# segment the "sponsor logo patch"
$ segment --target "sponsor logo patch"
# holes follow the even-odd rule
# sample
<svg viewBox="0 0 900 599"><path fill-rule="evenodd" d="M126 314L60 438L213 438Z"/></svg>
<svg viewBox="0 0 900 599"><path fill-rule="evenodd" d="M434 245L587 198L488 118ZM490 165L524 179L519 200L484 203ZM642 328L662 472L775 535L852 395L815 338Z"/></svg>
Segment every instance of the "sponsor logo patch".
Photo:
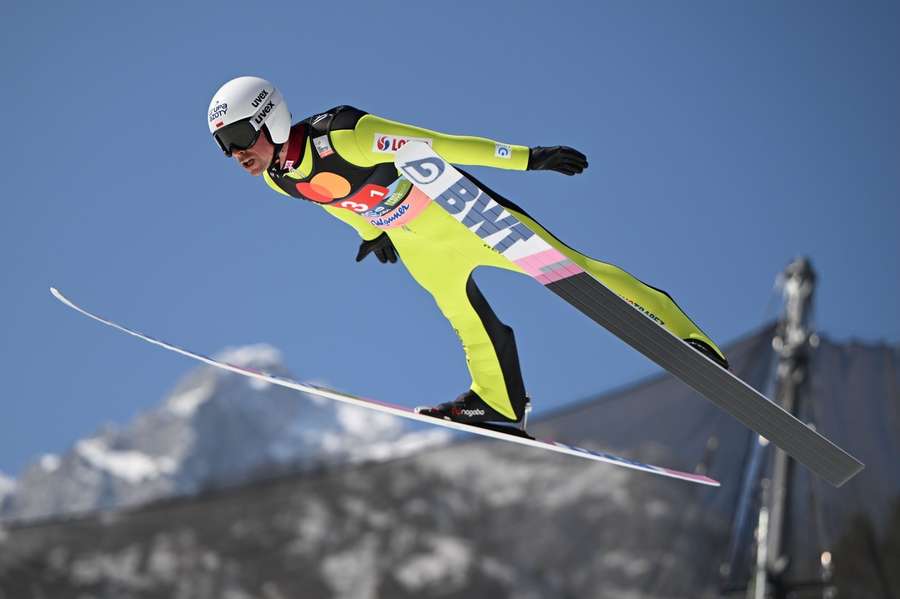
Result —
<svg viewBox="0 0 900 599"><path fill-rule="evenodd" d="M380 215L384 210L377 210L385 197L390 193L388 188L375 184L367 184L347 200L343 201L339 205L344 208L363 214L368 217Z"/></svg>
<svg viewBox="0 0 900 599"><path fill-rule="evenodd" d="M409 204L403 204L397 208L388 216L381 218L370 220L371 224L377 227L383 228L387 227L402 217L410 208Z"/></svg>
<svg viewBox="0 0 900 599"><path fill-rule="evenodd" d="M428 138L408 137L404 137L379 133L375 133L373 144L373 151L381 153L395 153L407 143L411 141L417 141L422 142L430 146L432 145L432 139Z"/></svg>
<svg viewBox="0 0 900 599"><path fill-rule="evenodd" d="M394 207L402 201L406 197L408 190L404 190L393 193L384 203L387 207Z"/></svg>
<svg viewBox="0 0 900 599"><path fill-rule="evenodd" d="M492 248L501 254L518 241L528 241L535 233L519 221L466 177L461 176L434 200L449 213L484 240ZM436 156L429 156L424 158L412 160L399 165L400 170L412 182L419 185L428 185L436 181L445 171L445 162Z"/></svg>
<svg viewBox="0 0 900 599"><path fill-rule="evenodd" d="M426 185L432 183L438 179L445 169L443 161L436 158L426 157L426 158L409 161L402 165L401 168L409 179L414 183L422 185Z"/></svg>
<svg viewBox="0 0 900 599"><path fill-rule="evenodd" d="M496 143L495 146L495 157L505 159L511 159L512 150L511 146L506 144Z"/></svg>
<svg viewBox="0 0 900 599"><path fill-rule="evenodd" d="M261 108L253 118L253 121L256 126L257 130L259 129L266 119L268 115L274 108L274 103L270 100Z"/></svg>
<svg viewBox="0 0 900 599"><path fill-rule="evenodd" d="M261 91L251 103L254 108L259 107L263 100L269 96L269 91L265 89Z"/></svg>
<svg viewBox="0 0 900 599"><path fill-rule="evenodd" d="M454 407L452 410L453 415L458 416L463 415L467 417L481 416L485 416L485 411L479 408L477 409L465 409Z"/></svg>
<svg viewBox="0 0 900 599"><path fill-rule="evenodd" d="M624 298L627 302L636 308L645 315L652 320L663 326L665 325L664 321L656 315L645 308L633 300L628 298Z"/></svg>
<svg viewBox="0 0 900 599"><path fill-rule="evenodd" d="M320 136L313 139L313 143L320 158L324 158L335 153L331 145L327 134Z"/></svg>
<svg viewBox="0 0 900 599"><path fill-rule="evenodd" d="M222 118L226 115L228 107L227 103L217 103L209 113L209 122L211 122L218 118ZM221 125L217 125L217 127Z"/></svg>

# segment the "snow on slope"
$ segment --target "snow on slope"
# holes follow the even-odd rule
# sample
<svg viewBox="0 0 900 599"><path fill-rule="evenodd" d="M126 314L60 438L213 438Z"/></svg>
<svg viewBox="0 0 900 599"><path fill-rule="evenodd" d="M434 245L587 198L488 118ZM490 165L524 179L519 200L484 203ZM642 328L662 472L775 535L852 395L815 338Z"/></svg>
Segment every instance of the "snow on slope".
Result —
<svg viewBox="0 0 900 599"><path fill-rule="evenodd" d="M15 491L17 485L15 480L5 475L4 473L0 472L0 506L2 506L4 499Z"/></svg>

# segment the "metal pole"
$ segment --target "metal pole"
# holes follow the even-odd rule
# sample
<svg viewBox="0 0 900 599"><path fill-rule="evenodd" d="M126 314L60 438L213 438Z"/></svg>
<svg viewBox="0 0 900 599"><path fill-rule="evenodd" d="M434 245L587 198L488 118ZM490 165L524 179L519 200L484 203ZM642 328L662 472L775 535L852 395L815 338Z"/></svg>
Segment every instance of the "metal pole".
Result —
<svg viewBox="0 0 900 599"><path fill-rule="evenodd" d="M799 412L802 387L807 380L810 343L816 339L810 328L816 276L808 259L799 257L791 263L779 277L785 303L785 310L773 341L773 347L779 355L776 377L776 400L783 408L796 416ZM754 581L751 596L755 599L782 599L788 592L783 576L790 564L790 557L783 552L790 528L789 497L794 464L782 450L775 448L771 477L763 482L763 498L757 530L757 550Z"/></svg>

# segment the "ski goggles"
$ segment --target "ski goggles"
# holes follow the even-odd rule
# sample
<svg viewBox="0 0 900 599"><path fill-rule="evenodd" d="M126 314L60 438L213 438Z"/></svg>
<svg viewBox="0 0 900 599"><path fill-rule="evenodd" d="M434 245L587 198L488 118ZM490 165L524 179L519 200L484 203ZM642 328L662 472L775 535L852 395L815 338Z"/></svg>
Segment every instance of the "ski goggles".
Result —
<svg viewBox="0 0 900 599"><path fill-rule="evenodd" d="M251 123L252 116L230 124L215 132L213 135L216 141L227 157L232 156L233 151L247 150L255 144L259 137L261 130L257 130Z"/></svg>

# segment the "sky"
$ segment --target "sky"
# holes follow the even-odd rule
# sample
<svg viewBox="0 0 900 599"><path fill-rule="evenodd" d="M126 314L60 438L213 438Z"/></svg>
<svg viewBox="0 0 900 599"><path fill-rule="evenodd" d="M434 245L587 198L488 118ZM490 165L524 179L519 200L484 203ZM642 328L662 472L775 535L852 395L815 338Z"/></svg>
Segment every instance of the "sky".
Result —
<svg viewBox="0 0 900 599"><path fill-rule="evenodd" d="M590 167L582 176L472 168L475 175L523 207L565 242L667 291L712 338L724 344L743 336L775 316L774 278L794 256L809 255L818 273L816 328L834 340L900 343L900 241L900 4L888 2L571 2L564 4L525 2L250 4L227 1L212 3L0 3L0 61L7 142L0 145L2 161L0 390L0 471L14 476L43 453L61 452L105 423L123 424L157 405L194 363L94 323L61 306L47 291L52 284L84 306L156 336L205 353L262 341L278 347L295 376L373 398L411 406L448 401L469 387L463 354L452 329L400 264L354 263L359 240L354 231L314 206L280 196L224 158L208 134L205 112L214 91L231 77L252 74L269 78L281 89L296 121L339 104L448 133L471 134L525 146L568 144L589 155ZM658 371L655 365L529 279L509 272L480 270L475 277L498 316L516 330L523 372L537 415ZM373 304L395 310L389 326Z"/></svg>

